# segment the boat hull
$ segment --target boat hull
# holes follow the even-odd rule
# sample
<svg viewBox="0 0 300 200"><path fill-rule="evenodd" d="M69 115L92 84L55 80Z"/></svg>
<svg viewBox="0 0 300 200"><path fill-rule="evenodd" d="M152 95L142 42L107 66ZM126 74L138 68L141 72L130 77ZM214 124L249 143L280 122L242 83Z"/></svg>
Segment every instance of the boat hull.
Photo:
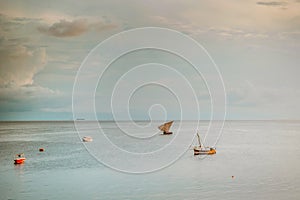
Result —
<svg viewBox="0 0 300 200"><path fill-rule="evenodd" d="M168 135L173 134L173 132L163 132L163 135Z"/></svg>
<svg viewBox="0 0 300 200"><path fill-rule="evenodd" d="M14 160L14 164L23 164L24 163L26 159L24 158L19 158L21 159L16 159Z"/></svg>
<svg viewBox="0 0 300 200"><path fill-rule="evenodd" d="M204 150L206 149L194 149L194 155L211 155L216 154L216 150L214 149Z"/></svg>

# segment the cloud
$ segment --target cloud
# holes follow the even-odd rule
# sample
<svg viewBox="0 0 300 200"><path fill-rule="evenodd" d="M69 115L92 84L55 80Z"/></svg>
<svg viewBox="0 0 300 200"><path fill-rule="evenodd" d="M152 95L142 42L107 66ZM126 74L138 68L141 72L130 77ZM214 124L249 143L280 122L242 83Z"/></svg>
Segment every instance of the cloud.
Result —
<svg viewBox="0 0 300 200"><path fill-rule="evenodd" d="M196 38L200 36L215 36L216 38L225 39L242 39L247 40L251 39L255 40L256 39L258 40L270 38L269 34L265 32L253 31L240 28L233 27L227 26L217 26L205 27L199 28L196 24L190 23L181 23L181 22L168 19L161 16L153 16L150 18L156 21L156 22L161 23L165 26L171 27L181 31L184 33Z"/></svg>
<svg viewBox="0 0 300 200"><path fill-rule="evenodd" d="M19 112L35 110L42 108L46 105L54 105L53 102L55 98L62 96L62 93L39 85L34 82L34 78L39 72L43 70L47 61L47 57L45 48L30 48L20 44L14 45L10 40L6 40L1 42L0 53L0 108L1 112L14 112L19 111Z"/></svg>
<svg viewBox="0 0 300 200"><path fill-rule="evenodd" d="M210 27L207 31L210 35L213 34L220 36L224 38L240 38L251 39L249 38L262 39L270 37L267 34L263 33L247 31L245 30L228 27Z"/></svg>
<svg viewBox="0 0 300 200"><path fill-rule="evenodd" d="M271 38L269 34L265 32L253 31L245 29L233 27L234 26L216 26L204 27L200 28L196 24L190 23L183 23L165 18L161 16L152 16L151 19L166 26L176 29L180 31L193 37L204 36L204 35L215 36L218 38L225 39L243 39L247 40L252 39L264 39Z"/></svg>
<svg viewBox="0 0 300 200"><path fill-rule="evenodd" d="M20 44L16 45L1 45L0 50L0 88L14 87L18 87L26 85L33 85L33 78L35 74L42 70L46 62L46 52L45 48L29 48Z"/></svg>
<svg viewBox="0 0 300 200"><path fill-rule="evenodd" d="M298 114L300 110L298 108L298 101L300 97L300 90L297 90L290 88L283 87L279 88L273 88L258 86L256 86L248 81L246 83L242 83L237 87L228 89L227 94L228 99L228 103L230 107L245 108L250 108L256 111L265 111L270 113L279 112L286 112L291 114L294 113Z"/></svg>
<svg viewBox="0 0 300 200"><path fill-rule="evenodd" d="M283 39L289 38L290 39L299 40L300 38L300 31L293 31L289 32L286 32L280 33L280 38Z"/></svg>
<svg viewBox="0 0 300 200"><path fill-rule="evenodd" d="M256 4L266 6L284 6L288 4L286 2L278 1L266 1L262 2L264 1L258 1L260 2L256 2Z"/></svg>
<svg viewBox="0 0 300 200"><path fill-rule="evenodd" d="M229 104L232 105L240 107L247 107L249 106L253 108L261 106L264 107L270 107L274 108L274 105L278 108L282 107L284 101L285 102L289 102L292 106L292 101L288 100L287 97L292 97L299 96L299 91L296 91L292 89L284 88L272 88L260 86L256 86L256 85L248 81L247 81L240 83L240 85L236 87L232 88L228 90Z"/></svg>
<svg viewBox="0 0 300 200"><path fill-rule="evenodd" d="M45 107L47 108L42 108L41 111L48 112L59 113L63 112L70 113L72 112L72 108L69 104L68 106L60 107L53 108Z"/></svg>
<svg viewBox="0 0 300 200"><path fill-rule="evenodd" d="M36 110L42 109L47 106L59 106L53 103L54 100L59 97L62 98L64 94L59 91L51 90L51 89L39 86L39 85L34 84L32 85L28 85L19 87L3 88L0 89L0 108L1 112L20 112Z"/></svg>
<svg viewBox="0 0 300 200"><path fill-rule="evenodd" d="M52 36L59 37L70 37L79 36L91 30L102 31L111 29L116 27L116 25L114 24L108 24L104 22L100 21L96 22L91 22L91 23L86 19L75 19L77 20L69 21L65 20L61 20L49 26L44 25L38 27L38 30L42 33Z"/></svg>
<svg viewBox="0 0 300 200"><path fill-rule="evenodd" d="M36 75L44 69L47 63L47 56L46 49L43 47L30 46L26 45L30 38L25 37L19 38L15 38L11 35L9 39L7 35L0 35L0 113L19 112L38 110L43 108L46 106L50 106L55 107L64 101L57 103L53 103L57 97L61 99L63 97L63 93L57 90L53 90L49 88L41 86L34 81Z"/></svg>
<svg viewBox="0 0 300 200"><path fill-rule="evenodd" d="M43 33L53 36L58 37L69 37L82 35L84 33L88 30L88 26L87 21L83 19L78 19L80 20L75 20L71 21L61 20L58 22L48 27L46 26L42 26L38 27L38 30Z"/></svg>

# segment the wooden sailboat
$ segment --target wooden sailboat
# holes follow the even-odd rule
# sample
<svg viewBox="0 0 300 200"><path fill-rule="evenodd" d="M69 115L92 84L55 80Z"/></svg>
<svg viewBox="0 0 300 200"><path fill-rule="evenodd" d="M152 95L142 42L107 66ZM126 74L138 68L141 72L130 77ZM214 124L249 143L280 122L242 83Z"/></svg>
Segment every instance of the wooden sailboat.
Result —
<svg viewBox="0 0 300 200"><path fill-rule="evenodd" d="M201 142L199 133L197 131L197 135L199 146L194 146L194 155L209 155L216 154L216 149L212 147L205 147Z"/></svg>
<svg viewBox="0 0 300 200"><path fill-rule="evenodd" d="M172 134L173 133L169 131L169 130L172 125L174 121L170 121L170 122L165 123L158 127L158 130L159 128L162 132L163 130L163 134L166 135Z"/></svg>

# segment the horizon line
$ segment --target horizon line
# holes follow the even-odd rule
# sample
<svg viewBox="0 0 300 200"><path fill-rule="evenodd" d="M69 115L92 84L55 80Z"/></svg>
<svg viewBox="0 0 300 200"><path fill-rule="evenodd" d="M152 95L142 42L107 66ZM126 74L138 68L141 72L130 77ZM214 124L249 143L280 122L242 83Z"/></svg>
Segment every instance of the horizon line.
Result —
<svg viewBox="0 0 300 200"><path fill-rule="evenodd" d="M164 121L226 121L224 122L229 121L300 121L300 119L232 119L218 120L200 119L199 120L195 119L188 119L180 120L176 119L172 120L171 119L167 120L141 120L143 119L135 120L87 120L83 119L75 120L71 119L67 120L60 120L50 119L46 119L44 120L0 120L0 123L5 122L113 122L117 121L121 122L140 121L140 122L147 121L159 121L157 122Z"/></svg>

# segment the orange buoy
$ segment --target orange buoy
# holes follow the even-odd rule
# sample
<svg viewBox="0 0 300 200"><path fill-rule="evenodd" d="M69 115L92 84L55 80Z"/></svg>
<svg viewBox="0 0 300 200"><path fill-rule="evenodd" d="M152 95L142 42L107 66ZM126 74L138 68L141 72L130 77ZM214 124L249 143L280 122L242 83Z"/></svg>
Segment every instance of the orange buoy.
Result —
<svg viewBox="0 0 300 200"><path fill-rule="evenodd" d="M44 151L44 148L39 148L39 151L42 152Z"/></svg>

